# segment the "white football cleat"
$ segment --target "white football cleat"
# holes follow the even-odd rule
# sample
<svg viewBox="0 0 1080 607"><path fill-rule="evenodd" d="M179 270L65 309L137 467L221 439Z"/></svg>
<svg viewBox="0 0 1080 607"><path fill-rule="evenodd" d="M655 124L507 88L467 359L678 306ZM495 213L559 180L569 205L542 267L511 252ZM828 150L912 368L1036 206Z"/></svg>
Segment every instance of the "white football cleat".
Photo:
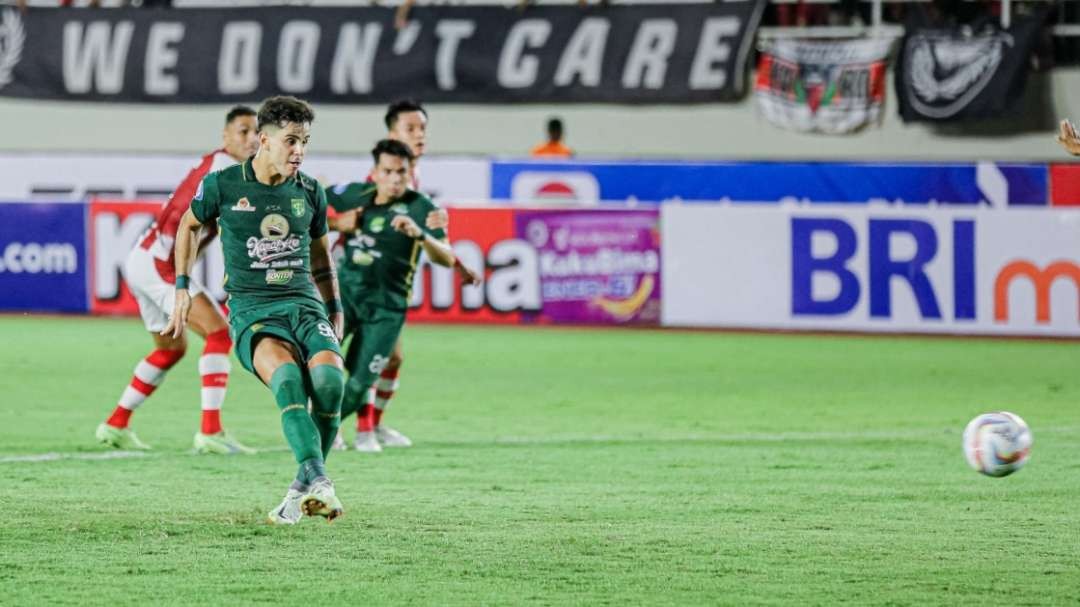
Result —
<svg viewBox="0 0 1080 607"><path fill-rule="evenodd" d="M377 440L375 432L369 431L364 432L358 431L353 444L355 450L360 452L371 453L378 453L382 451L382 447Z"/></svg>
<svg viewBox="0 0 1080 607"><path fill-rule="evenodd" d="M269 513L268 518L271 524L288 525L293 525L298 523L303 515L301 508L301 502L307 493L290 488L287 492L283 502L276 508Z"/></svg>
<svg viewBox="0 0 1080 607"><path fill-rule="evenodd" d="M381 424L375 427L374 433L378 442L385 447L412 447L412 442L407 436L392 428Z"/></svg>
<svg viewBox="0 0 1080 607"><path fill-rule="evenodd" d="M308 516L320 516L326 518L329 523L343 514L343 507L340 501L336 496L333 484L329 479L323 478L314 482L300 500L300 509Z"/></svg>

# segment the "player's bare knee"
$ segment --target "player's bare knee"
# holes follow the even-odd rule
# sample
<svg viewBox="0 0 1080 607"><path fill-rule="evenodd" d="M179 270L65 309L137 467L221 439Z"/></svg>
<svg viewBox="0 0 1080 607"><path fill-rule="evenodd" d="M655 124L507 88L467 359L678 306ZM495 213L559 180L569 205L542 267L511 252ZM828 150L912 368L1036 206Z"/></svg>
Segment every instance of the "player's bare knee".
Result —
<svg viewBox="0 0 1080 607"><path fill-rule="evenodd" d="M157 334L152 334L156 351L165 352L167 357L175 361L179 361L185 354L187 349L187 343L184 337L174 338Z"/></svg>
<svg viewBox="0 0 1080 607"><path fill-rule="evenodd" d="M394 350L391 355L385 368L384 367L384 371L394 371L399 370L403 363L403 356L398 350Z"/></svg>

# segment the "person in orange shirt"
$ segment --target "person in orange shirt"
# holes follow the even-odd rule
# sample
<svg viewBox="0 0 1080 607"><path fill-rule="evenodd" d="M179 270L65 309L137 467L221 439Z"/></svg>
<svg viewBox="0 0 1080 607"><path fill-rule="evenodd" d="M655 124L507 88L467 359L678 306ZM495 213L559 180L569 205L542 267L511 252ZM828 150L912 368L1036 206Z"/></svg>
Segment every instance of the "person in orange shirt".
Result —
<svg viewBox="0 0 1080 607"><path fill-rule="evenodd" d="M562 120L558 118L550 118L547 123L548 141L535 147L531 151L531 156L536 157L545 157L568 158L573 156L573 151L562 143L564 133Z"/></svg>

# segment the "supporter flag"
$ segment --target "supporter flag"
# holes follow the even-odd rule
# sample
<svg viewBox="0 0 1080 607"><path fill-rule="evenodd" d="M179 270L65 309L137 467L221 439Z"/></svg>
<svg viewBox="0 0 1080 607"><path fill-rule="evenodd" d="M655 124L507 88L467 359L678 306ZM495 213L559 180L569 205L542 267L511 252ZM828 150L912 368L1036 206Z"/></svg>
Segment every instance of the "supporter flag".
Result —
<svg viewBox="0 0 1080 607"><path fill-rule="evenodd" d="M799 131L836 134L854 132L869 123L878 121L884 104L886 63L892 41L880 38L828 42L787 40L776 40L760 53L755 88L755 97L758 108L769 121L783 128Z"/></svg>
<svg viewBox="0 0 1080 607"><path fill-rule="evenodd" d="M1028 73L1029 59L1047 13L1044 7L1025 18L1016 18L1010 28L1003 29L992 21L975 27L969 25L946 29L938 29L920 26L918 22L909 23L900 53L896 74L896 86L901 117L906 121L966 121L1013 115L1019 113Z"/></svg>

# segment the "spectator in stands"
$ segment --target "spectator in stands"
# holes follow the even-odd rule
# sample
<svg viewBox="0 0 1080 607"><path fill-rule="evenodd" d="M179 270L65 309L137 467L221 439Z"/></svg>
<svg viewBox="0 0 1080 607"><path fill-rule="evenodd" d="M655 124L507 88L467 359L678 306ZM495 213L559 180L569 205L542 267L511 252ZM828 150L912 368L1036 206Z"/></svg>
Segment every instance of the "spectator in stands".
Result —
<svg viewBox="0 0 1080 607"><path fill-rule="evenodd" d="M555 116L547 121L547 131L548 139L545 143L538 145L531 150L531 156L536 157L547 157L568 158L573 156L573 151L563 144L564 129L562 120Z"/></svg>

